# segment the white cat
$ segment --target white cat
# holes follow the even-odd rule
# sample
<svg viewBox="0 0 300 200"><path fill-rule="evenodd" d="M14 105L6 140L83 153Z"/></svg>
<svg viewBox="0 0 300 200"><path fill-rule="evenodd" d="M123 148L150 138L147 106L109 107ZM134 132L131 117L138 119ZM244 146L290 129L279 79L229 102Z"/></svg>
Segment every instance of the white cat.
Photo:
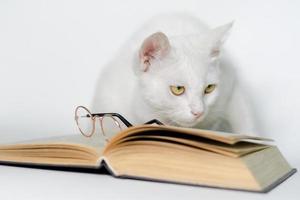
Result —
<svg viewBox="0 0 300 200"><path fill-rule="evenodd" d="M165 124L188 127L252 134L256 132L254 123L251 113L251 108L248 104L246 98L242 93L240 86L235 80L234 74L230 66L220 65L220 57L222 50L222 46L233 24L231 23L211 29L196 18L181 14L158 16L147 23L122 47L117 55L103 69L98 81L92 107L92 112L117 112L121 114L134 124L141 124L152 119L157 119Z"/></svg>

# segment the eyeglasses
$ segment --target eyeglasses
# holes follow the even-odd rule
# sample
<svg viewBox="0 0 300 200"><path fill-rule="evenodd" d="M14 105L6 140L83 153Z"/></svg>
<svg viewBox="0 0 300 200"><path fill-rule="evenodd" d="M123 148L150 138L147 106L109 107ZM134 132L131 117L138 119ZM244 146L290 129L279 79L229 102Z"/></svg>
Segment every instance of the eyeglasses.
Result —
<svg viewBox="0 0 300 200"><path fill-rule="evenodd" d="M83 136L87 137L91 137L94 134L95 130L96 119L99 119L99 121L101 128L102 135L103 135L106 141L109 141L108 134L112 132L115 133L122 130L122 126L119 122L119 121L123 123L126 127L132 127L133 125L121 115L117 113L91 113L86 107L82 106L78 106L75 110L75 120L79 130ZM160 120L154 119L144 123L147 124L153 124L162 125L164 124L159 121Z"/></svg>

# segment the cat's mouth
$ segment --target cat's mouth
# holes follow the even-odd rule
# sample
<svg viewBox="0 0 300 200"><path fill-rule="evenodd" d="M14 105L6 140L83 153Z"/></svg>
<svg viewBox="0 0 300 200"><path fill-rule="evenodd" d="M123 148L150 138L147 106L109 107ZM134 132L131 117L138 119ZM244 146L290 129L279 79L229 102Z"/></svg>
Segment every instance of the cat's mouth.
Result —
<svg viewBox="0 0 300 200"><path fill-rule="evenodd" d="M205 111L201 116L198 117L194 116L186 116L186 118L181 117L183 116L174 117L174 114L173 117L170 121L171 121L171 125L182 127L186 127L189 128L194 127L200 123L202 121L203 121L206 115Z"/></svg>
<svg viewBox="0 0 300 200"><path fill-rule="evenodd" d="M179 121L172 121L176 123L174 125L182 127L192 127L196 126L199 122L201 122L203 118L201 117L199 118L195 118L192 120L188 121L184 121L180 120L181 121L177 120Z"/></svg>

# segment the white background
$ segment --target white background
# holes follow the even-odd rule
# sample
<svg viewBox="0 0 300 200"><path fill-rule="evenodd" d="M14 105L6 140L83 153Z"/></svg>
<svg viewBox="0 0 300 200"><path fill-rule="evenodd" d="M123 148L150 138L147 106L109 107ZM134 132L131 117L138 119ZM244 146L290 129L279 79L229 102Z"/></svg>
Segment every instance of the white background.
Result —
<svg viewBox="0 0 300 200"><path fill-rule="evenodd" d="M6 141L16 138L29 138L76 133L73 118L73 111L76 105L89 105L94 91L94 85L102 67L126 40L144 21L158 13L182 11L194 14L213 27L235 20L234 27L226 46L240 75L247 86L257 110L264 135L275 139L277 144L285 156L293 166L300 167L299 148L300 138L299 134L300 112L300 74L299 48L300 26L299 1L272 1L204 0L173 0L163 1L159 0L143 1L134 0L86 1L63 0L55 1L24 1L0 0L0 141ZM190 197L207 199L216 197L231 198L237 197L262 198L279 198L300 193L295 189L299 184L299 174L293 177L275 190L265 196L221 190L134 181L125 181L91 175L41 171L36 170L0 167L1 187L5 186L3 195L10 195L13 190L22 191L14 197L40 197L45 193L49 198L59 194L68 197L85 197L85 193L98 198L103 194L114 198L145 197L149 198L175 196L179 198ZM122 187L119 194L113 193L112 187ZM93 191L88 190L87 185L92 185ZM82 182L74 185L77 180ZM76 193L72 194L73 188Z"/></svg>

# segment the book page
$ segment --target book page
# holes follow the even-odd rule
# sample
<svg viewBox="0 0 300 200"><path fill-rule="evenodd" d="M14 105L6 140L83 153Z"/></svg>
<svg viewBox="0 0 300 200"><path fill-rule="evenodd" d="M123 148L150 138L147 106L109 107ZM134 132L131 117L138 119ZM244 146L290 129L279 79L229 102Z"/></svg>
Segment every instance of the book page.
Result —
<svg viewBox="0 0 300 200"><path fill-rule="evenodd" d="M67 144L78 145L82 146L91 147L97 151L101 151L104 147L106 143L106 142L103 137L96 135L91 136L93 137L85 137L79 134L73 135L67 135L52 137L36 139L21 141L12 142L8 144L1 144L0 146L0 150L9 146L17 146L32 145L30 146L36 145L41 146L41 145L46 147L47 145L56 144Z"/></svg>
<svg viewBox="0 0 300 200"><path fill-rule="evenodd" d="M76 135L66 135L57 137L53 137L41 139L30 140L18 142L14 142L10 144L0 145L0 162L5 163L13 163L31 165L61 166L88 167L98 168L101 165L98 161L102 154L105 143L102 137L96 136L88 138L78 134Z"/></svg>
<svg viewBox="0 0 300 200"><path fill-rule="evenodd" d="M163 135L140 135L136 136L132 136L128 137L122 139L119 144L123 143L132 143L132 141L148 141L164 143L174 143L191 147L199 148L218 153L229 156L235 157L239 157L252 152L264 149L265 148L269 147L269 145L253 143L249 142L241 142L231 145L233 144L228 144L202 138L194 139L182 138Z"/></svg>
<svg viewBox="0 0 300 200"><path fill-rule="evenodd" d="M221 132L206 130L199 129L185 128L170 126L145 125L140 125L142 126L137 126L129 128L119 133L111 139L109 143L106 146L104 151L105 151L112 148L121 140L132 135L148 135L146 134L154 135L151 133L158 132L163 132L161 131L167 132L173 134L171 133L177 134L186 135L204 138L209 139L231 145L244 141L256 143L256 142L260 143L262 141L273 141L270 139L266 138L249 136L240 134L229 133ZM170 137L172 137L171 134Z"/></svg>

